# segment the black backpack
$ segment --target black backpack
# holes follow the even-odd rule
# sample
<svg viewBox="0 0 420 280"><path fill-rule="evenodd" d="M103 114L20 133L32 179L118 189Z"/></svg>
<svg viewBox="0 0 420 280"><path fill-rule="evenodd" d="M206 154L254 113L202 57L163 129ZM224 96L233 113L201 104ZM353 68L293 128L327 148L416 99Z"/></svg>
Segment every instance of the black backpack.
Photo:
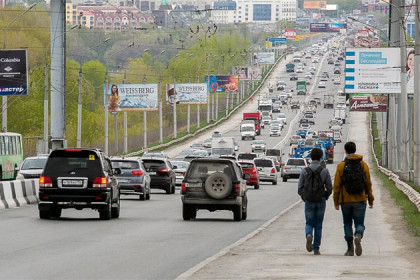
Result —
<svg viewBox="0 0 420 280"><path fill-rule="evenodd" d="M313 202L317 202L322 201L322 199L325 195L325 187L323 183L320 175L324 167L320 166L314 171L308 167L304 168L307 174L306 179L303 186L301 194L301 198L305 201Z"/></svg>
<svg viewBox="0 0 420 280"><path fill-rule="evenodd" d="M365 177L362 166L360 160L350 160L346 158L344 161L345 163L343 171L342 180L345 189L348 194L360 194L364 191L365 187Z"/></svg>

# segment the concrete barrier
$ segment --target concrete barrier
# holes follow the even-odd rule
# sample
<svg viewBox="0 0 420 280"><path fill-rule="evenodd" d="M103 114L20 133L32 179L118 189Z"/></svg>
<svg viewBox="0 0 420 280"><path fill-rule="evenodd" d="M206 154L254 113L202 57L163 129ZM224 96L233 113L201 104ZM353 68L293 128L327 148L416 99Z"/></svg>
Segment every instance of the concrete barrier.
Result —
<svg viewBox="0 0 420 280"><path fill-rule="evenodd" d="M27 179L25 180L6 181L0 182L0 209L6 209L11 208L18 207L29 204L35 204L39 201L37 196L39 184L38 179Z"/></svg>

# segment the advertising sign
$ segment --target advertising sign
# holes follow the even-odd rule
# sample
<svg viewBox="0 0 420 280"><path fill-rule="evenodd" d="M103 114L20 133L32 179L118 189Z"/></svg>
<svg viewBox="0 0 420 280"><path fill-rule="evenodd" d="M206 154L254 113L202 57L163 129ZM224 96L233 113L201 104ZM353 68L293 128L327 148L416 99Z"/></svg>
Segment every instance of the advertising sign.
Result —
<svg viewBox="0 0 420 280"><path fill-rule="evenodd" d="M233 71L234 75L238 75L240 80L259 80L262 78L261 75L261 71L260 67L256 66L248 67L239 66L235 66L234 68L233 66Z"/></svg>
<svg viewBox="0 0 420 280"><path fill-rule="evenodd" d="M266 44L266 48L274 48L279 47L285 44L286 44L287 40L286 38L267 38L266 40L265 38Z"/></svg>
<svg viewBox="0 0 420 280"><path fill-rule="evenodd" d="M304 5L303 8L306 9L325 9L327 4L325 3L328 1L304 1Z"/></svg>
<svg viewBox="0 0 420 280"><path fill-rule="evenodd" d="M399 53L399 48L375 48L371 49L365 48L347 48L346 53L345 93L374 93L379 94L400 93L400 68L401 64L399 55L394 55ZM407 85L407 93L413 93L414 87L414 79L409 78L410 73L414 73L408 70Z"/></svg>
<svg viewBox="0 0 420 280"><path fill-rule="evenodd" d="M178 104L207 104L207 95L208 91L207 88L207 84L203 83L194 83L190 84L175 84L175 88L173 84L167 84L166 89L166 102L173 104L175 102Z"/></svg>
<svg viewBox="0 0 420 280"><path fill-rule="evenodd" d="M349 99L350 105L350 111L369 111L386 112L387 110L387 95L383 94L351 94Z"/></svg>
<svg viewBox="0 0 420 280"><path fill-rule="evenodd" d="M209 92L222 92L220 93L229 92L238 92L239 86L239 77L237 76L212 75L211 75L209 76L205 76L205 81L207 85Z"/></svg>
<svg viewBox="0 0 420 280"><path fill-rule="evenodd" d="M109 112L128 111L158 111L158 84L114 84L110 85L105 83L104 88L104 101L107 107Z"/></svg>
<svg viewBox="0 0 420 280"><path fill-rule="evenodd" d="M261 52L257 53L253 53L254 63L259 64L274 64L275 62L275 53L273 52Z"/></svg>
<svg viewBox="0 0 420 280"><path fill-rule="evenodd" d="M286 39L290 39L294 40L296 37L296 29L285 29L284 34L284 35Z"/></svg>
<svg viewBox="0 0 420 280"><path fill-rule="evenodd" d="M342 32L342 31L347 29L347 24L345 23L310 23L310 32Z"/></svg>
<svg viewBox="0 0 420 280"><path fill-rule="evenodd" d="M27 63L27 54L26 50L0 50L0 96L17 95L28 95L28 86Z"/></svg>
<svg viewBox="0 0 420 280"><path fill-rule="evenodd" d="M248 76L249 80L260 80L262 79L262 75L261 68L257 66L251 66L253 67L248 67Z"/></svg>

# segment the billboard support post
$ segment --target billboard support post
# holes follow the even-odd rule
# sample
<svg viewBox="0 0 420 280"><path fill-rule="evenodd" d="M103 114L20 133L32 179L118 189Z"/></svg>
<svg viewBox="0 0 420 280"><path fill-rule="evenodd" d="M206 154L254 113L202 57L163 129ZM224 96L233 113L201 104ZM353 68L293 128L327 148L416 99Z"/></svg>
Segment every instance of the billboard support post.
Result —
<svg viewBox="0 0 420 280"><path fill-rule="evenodd" d="M143 114L143 120L144 124L143 124L144 140L144 148L147 148L147 120L147 111L144 111Z"/></svg>
<svg viewBox="0 0 420 280"><path fill-rule="evenodd" d="M124 123L123 125L124 133L124 137L123 152L126 153L128 152L128 133L127 126L128 118L127 113L125 110L123 113L123 119ZM126 71L124 71L123 85L124 84L126 83Z"/></svg>
<svg viewBox="0 0 420 280"><path fill-rule="evenodd" d="M226 96L226 117L228 115L229 107L229 94L227 91Z"/></svg>
<svg viewBox="0 0 420 280"><path fill-rule="evenodd" d="M191 108L189 103L187 106L187 132L189 135L190 131L190 118Z"/></svg>
<svg viewBox="0 0 420 280"><path fill-rule="evenodd" d="M159 122L160 138L160 144L164 143L163 142L163 127L162 123L163 119L162 108L162 102L160 99L159 104Z"/></svg>
<svg viewBox="0 0 420 280"><path fill-rule="evenodd" d="M400 119L399 127L401 132L399 140L400 140L399 150L400 159L401 177L404 181L408 181L409 177L409 172L408 145L407 125L408 121L407 114L407 91L406 68L406 54L407 56L404 25L405 15L405 0L400 0L400 7L399 11L400 17L400 45L401 67L401 84L400 107L398 108Z"/></svg>
<svg viewBox="0 0 420 280"><path fill-rule="evenodd" d="M197 104L197 129L200 128L200 104ZM199 70L197 73L197 83L200 83ZM207 102L209 102L208 99Z"/></svg>
<svg viewBox="0 0 420 280"><path fill-rule="evenodd" d="M79 72L78 87L79 85L78 92L78 110L77 129L77 142L76 147L80 148L81 147L82 121L82 67L80 66Z"/></svg>
<svg viewBox="0 0 420 280"><path fill-rule="evenodd" d="M420 185L420 132L420 80L415 78L414 83L414 103L415 101L414 110L414 163L414 183L415 187L419 187ZM420 36L415 36L415 61L414 65L416 73L420 73ZM420 23L419 19L420 11L419 9L420 1L416 0L415 11L416 15L415 16L415 34L420 34Z"/></svg>
<svg viewBox="0 0 420 280"><path fill-rule="evenodd" d="M106 100L104 97L104 105L105 121L104 119L105 124L105 128L104 130L105 134L104 139L105 137L104 150L105 154L108 155L108 150L109 152L108 145L109 140L108 131L108 110ZM105 79L105 84L108 89L108 73L106 70Z"/></svg>
<svg viewBox="0 0 420 280"><path fill-rule="evenodd" d="M118 152L118 145L119 147L118 138L118 123L117 112L115 112L114 115L114 130L115 149L114 154L117 154Z"/></svg>

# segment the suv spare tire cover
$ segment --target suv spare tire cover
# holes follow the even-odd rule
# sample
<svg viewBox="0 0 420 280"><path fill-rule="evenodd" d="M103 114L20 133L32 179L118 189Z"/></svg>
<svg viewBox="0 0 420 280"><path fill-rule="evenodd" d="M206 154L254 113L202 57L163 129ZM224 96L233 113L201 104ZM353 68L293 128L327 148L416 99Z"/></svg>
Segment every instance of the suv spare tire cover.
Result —
<svg viewBox="0 0 420 280"><path fill-rule="evenodd" d="M231 180L227 175L223 173L218 172L211 175L206 179L205 184L205 190L207 194L211 197L215 199L221 199L225 198L231 193L232 189L232 184Z"/></svg>

